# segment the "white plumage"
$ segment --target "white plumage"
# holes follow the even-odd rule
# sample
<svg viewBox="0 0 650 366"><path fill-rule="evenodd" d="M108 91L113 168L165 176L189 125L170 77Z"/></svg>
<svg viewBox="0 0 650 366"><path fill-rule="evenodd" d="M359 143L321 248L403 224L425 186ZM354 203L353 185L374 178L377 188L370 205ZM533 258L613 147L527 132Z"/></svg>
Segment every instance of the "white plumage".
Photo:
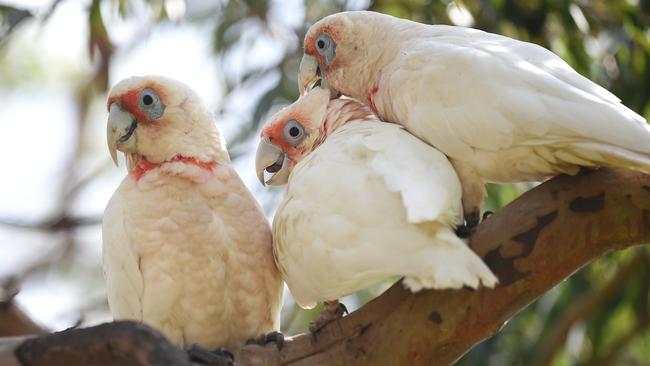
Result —
<svg viewBox="0 0 650 366"><path fill-rule="evenodd" d="M408 133L400 126L381 122L367 113L360 119L347 110L360 108L358 102L338 100L330 102L325 115L317 115L316 108L302 107L303 103L309 106L316 98L327 104L327 94L316 89L273 118L270 126L292 119L306 126L308 152L296 161L288 180L286 195L276 212L273 225L275 255L278 266L298 303L304 307L312 307L319 301L333 300L394 276L405 276L404 284L413 291L429 288L437 289L469 287L476 288L481 284L492 287L497 281L486 265L454 233L454 227L462 221L461 194L460 183L451 165L445 156ZM321 145L311 143L324 139Z"/></svg>
<svg viewBox="0 0 650 366"><path fill-rule="evenodd" d="M234 170L229 166L215 168L214 179L204 176L205 181L198 183L183 172L182 163L170 163L156 171L149 173L138 182L128 176L110 200L104 217L104 265L110 307L116 319L131 319L143 321L159 329L176 344L187 346L197 342L207 347L239 345L250 338L279 329L279 309L281 305L281 283L273 266L270 249L271 238L266 220Z"/></svg>
<svg viewBox="0 0 650 366"><path fill-rule="evenodd" d="M644 118L624 106L616 96L576 72L555 54L537 45L469 28L440 25L426 25L372 12L347 12L327 17L312 26L305 39L305 58L301 78L304 83L309 81L315 68L305 67L315 57L326 80L334 89L370 104L382 120L395 122L404 126L412 133L443 152L450 158L463 183L465 210L475 210L484 199L484 182L511 182L536 180L559 173L575 174L581 166L602 166L625 167L650 173L650 130ZM328 66L315 46L320 34L327 34L335 45L333 60Z"/></svg>
<svg viewBox="0 0 650 366"><path fill-rule="evenodd" d="M232 347L240 345L248 339L279 329L279 312L282 301L282 284L273 260L270 228L260 208L231 165L220 134L198 96L184 85L169 79L150 77L128 79L115 86L109 98L109 142L118 141L116 148L128 153L129 173L108 203L103 220L103 257L109 304L115 318L143 321L159 329L178 346L191 346L194 342L210 348L219 346ZM147 120L149 111L137 100L143 98L145 89L152 90L159 96L165 112L157 119ZM131 124L131 118L138 124L131 136L124 142L121 126ZM124 115L129 116L122 123L114 119Z"/></svg>

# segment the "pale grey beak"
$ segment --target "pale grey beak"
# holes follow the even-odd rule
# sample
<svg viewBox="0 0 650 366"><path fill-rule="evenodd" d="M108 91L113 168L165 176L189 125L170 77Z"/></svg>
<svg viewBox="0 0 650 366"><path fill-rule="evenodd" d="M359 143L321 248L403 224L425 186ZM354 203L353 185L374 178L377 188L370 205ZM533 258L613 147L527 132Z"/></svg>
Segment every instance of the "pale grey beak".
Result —
<svg viewBox="0 0 650 366"><path fill-rule="evenodd" d="M290 160L282 150L264 140L259 143L256 155L256 170L259 181L263 185L283 185L287 183L289 175ZM272 173L271 177L267 180L265 180L265 172Z"/></svg>
<svg viewBox="0 0 650 366"><path fill-rule="evenodd" d="M301 61L299 68L299 89L301 96L309 92L316 81L321 78L319 69L319 65L317 59L310 55L304 54Z"/></svg>
<svg viewBox="0 0 650 366"><path fill-rule="evenodd" d="M322 74L317 59L309 55L304 54L300 64L299 73L299 90L301 95L305 95L315 87L321 87L330 91L330 99L335 99L340 97L341 93L330 85L327 79Z"/></svg>
<svg viewBox="0 0 650 366"><path fill-rule="evenodd" d="M134 133L137 127L137 122L132 114L123 110L117 103L113 103L110 108L107 126L107 141L110 154L113 161L118 167L117 150L127 153L137 153L137 139Z"/></svg>

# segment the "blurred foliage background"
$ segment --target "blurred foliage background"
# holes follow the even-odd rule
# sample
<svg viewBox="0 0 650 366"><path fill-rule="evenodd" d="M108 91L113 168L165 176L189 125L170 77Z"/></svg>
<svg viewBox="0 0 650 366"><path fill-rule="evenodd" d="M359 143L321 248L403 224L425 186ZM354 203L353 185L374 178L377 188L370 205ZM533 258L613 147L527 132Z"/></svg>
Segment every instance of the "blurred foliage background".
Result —
<svg viewBox="0 0 650 366"><path fill-rule="evenodd" d="M81 324L94 324L109 319L101 271L100 214L125 172L112 166L105 147L105 98L108 87L130 75L162 74L182 80L198 90L214 110L216 122L225 135L238 170L271 217L281 190L263 190L254 178L253 153L259 126L270 114L298 97L297 76L302 37L309 25L326 15L343 10L370 9L426 23L470 26L543 45L563 57L578 71L617 94L630 108L650 118L650 0L463 0L381 0L373 1L316 0L266 1L134 0L0 0L0 163L0 285L0 297L16 294L15 303L41 325L54 331ZM507 324L499 334L477 346L457 364L461 365L650 365L650 251L644 247L611 254L591 264L543 296ZM282 328L290 334L302 332L320 310L306 311L297 308L287 292ZM497 210L531 186L526 184L490 186L488 209ZM383 284L342 299L352 310L374 297L391 284ZM0 322L0 335L6 333Z"/></svg>

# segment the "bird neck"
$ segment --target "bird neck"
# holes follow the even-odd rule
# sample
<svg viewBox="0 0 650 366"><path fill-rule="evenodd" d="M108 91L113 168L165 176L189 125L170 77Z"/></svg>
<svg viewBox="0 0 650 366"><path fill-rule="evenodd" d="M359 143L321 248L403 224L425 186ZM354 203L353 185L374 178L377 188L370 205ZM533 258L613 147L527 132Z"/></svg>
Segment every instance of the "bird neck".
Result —
<svg viewBox="0 0 650 366"><path fill-rule="evenodd" d="M326 138L339 128L349 122L357 120L378 120L371 110L365 105L353 99L346 99L340 98L331 100L328 104L320 132L307 151L312 151L322 144Z"/></svg>
<svg viewBox="0 0 650 366"><path fill-rule="evenodd" d="M343 99L339 98L330 101L328 106L323 124L323 128L322 135L325 137L330 134L343 125L353 120L368 119L376 119L376 117L370 109L365 105L353 99Z"/></svg>
<svg viewBox="0 0 650 366"><path fill-rule="evenodd" d="M146 158L142 157L137 158L133 157L130 159L137 160L131 162L129 165L129 174L132 175L137 182L149 172L161 168L164 164L178 163L196 167L211 173L215 169L218 164L216 160L205 162L193 157L188 157L180 155L177 155L172 158L158 163L149 162Z"/></svg>

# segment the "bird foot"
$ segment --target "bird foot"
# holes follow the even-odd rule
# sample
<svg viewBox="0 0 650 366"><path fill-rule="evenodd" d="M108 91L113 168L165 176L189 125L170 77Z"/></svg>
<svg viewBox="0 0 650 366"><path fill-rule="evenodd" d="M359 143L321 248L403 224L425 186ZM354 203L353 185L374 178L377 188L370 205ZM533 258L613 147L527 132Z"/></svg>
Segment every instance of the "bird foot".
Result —
<svg viewBox="0 0 650 366"><path fill-rule="evenodd" d="M465 224L457 226L455 231L457 236L464 239L469 238L477 226L481 222L494 213L490 211L485 211L481 217L479 210L472 212L465 216ZM479 222L479 217L481 218Z"/></svg>
<svg viewBox="0 0 650 366"><path fill-rule="evenodd" d="M246 344L256 344L262 346L264 346L269 343L275 343L276 347L277 347L278 351L281 351L284 344L285 339L283 333L277 331L273 331L267 334L263 334L256 338L252 338L246 341Z"/></svg>
<svg viewBox="0 0 650 366"><path fill-rule="evenodd" d="M598 170L598 167L587 167L581 166L581 168L580 166L577 175L580 175L592 173Z"/></svg>
<svg viewBox="0 0 650 366"><path fill-rule="evenodd" d="M478 225L480 221L480 211L479 209L475 209L475 210L469 213L464 216L465 221L465 225L471 230L472 229Z"/></svg>
<svg viewBox="0 0 650 366"><path fill-rule="evenodd" d="M472 228L465 224L456 227L455 232L455 233L459 238L466 239L470 237L472 232Z"/></svg>
<svg viewBox="0 0 650 366"><path fill-rule="evenodd" d="M197 344L194 344L186 351L191 362L202 365L211 366L235 366L234 355L230 351L225 348L221 348L211 351Z"/></svg>
<svg viewBox="0 0 650 366"><path fill-rule="evenodd" d="M346 314L348 314L348 311L345 305L337 300L332 301L325 301L323 311L317 319L310 323L309 328L313 341L315 342L317 341L316 337L319 332L328 324L333 321L342 318Z"/></svg>

